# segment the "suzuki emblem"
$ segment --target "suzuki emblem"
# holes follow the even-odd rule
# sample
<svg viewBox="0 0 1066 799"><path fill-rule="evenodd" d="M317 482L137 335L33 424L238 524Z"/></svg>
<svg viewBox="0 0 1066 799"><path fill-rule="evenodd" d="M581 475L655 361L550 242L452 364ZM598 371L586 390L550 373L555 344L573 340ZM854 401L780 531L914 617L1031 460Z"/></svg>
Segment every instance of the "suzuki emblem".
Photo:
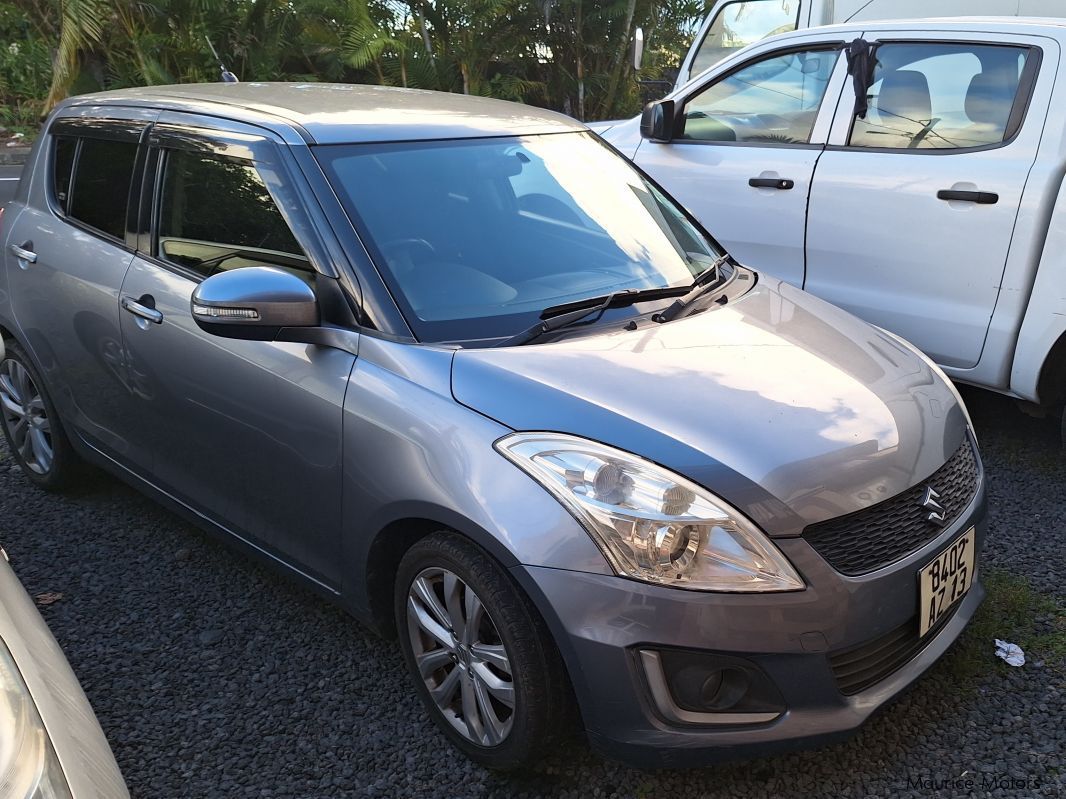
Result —
<svg viewBox="0 0 1066 799"><path fill-rule="evenodd" d="M943 505L939 503L940 494L930 486L926 486L923 498L919 504L929 514L925 517L927 522L941 526L945 525L946 517L946 510Z"/></svg>

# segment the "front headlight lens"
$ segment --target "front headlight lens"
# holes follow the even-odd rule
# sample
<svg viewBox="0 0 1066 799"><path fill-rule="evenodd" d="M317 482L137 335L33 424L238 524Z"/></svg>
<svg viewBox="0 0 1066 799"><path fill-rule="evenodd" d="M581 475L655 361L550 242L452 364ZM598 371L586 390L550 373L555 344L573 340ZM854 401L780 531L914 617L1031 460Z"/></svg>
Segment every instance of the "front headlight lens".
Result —
<svg viewBox="0 0 1066 799"><path fill-rule="evenodd" d="M71 795L57 758L37 709L7 647L0 640L0 797L7 799L70 799Z"/></svg>
<svg viewBox="0 0 1066 799"><path fill-rule="evenodd" d="M736 592L793 591L805 587L795 570L765 535L733 508L697 485L657 465L629 453L577 437L548 433L516 433L498 440L496 448L555 495L587 528L616 573L643 581L693 590Z"/></svg>

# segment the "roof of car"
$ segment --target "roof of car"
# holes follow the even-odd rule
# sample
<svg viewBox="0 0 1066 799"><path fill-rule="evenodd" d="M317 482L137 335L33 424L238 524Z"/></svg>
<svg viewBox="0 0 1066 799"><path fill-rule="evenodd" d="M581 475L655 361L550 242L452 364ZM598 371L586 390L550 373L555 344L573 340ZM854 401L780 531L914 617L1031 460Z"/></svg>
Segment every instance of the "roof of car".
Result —
<svg viewBox="0 0 1066 799"><path fill-rule="evenodd" d="M245 122L276 123L281 120L297 127L310 143L332 143L469 138L582 130L585 126L570 117L523 104L459 94L367 85L316 83L221 82L133 88L78 96L68 101L68 105L130 105L178 110L227 117Z"/></svg>

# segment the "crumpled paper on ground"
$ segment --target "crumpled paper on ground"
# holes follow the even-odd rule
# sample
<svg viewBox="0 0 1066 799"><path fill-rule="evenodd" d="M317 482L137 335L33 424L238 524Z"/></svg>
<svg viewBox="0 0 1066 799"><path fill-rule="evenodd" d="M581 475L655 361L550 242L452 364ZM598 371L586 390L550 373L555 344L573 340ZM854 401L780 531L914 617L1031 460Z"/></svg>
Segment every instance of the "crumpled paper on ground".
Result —
<svg viewBox="0 0 1066 799"><path fill-rule="evenodd" d="M995 654L1012 666L1022 666L1025 662L1025 657L1023 651L1018 645L1000 640L995 638L996 650Z"/></svg>

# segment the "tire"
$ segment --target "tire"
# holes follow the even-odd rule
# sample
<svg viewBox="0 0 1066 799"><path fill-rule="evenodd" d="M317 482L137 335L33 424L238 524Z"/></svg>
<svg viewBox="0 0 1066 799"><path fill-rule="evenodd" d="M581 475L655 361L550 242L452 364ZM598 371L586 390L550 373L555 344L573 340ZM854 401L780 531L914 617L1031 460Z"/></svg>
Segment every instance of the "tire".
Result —
<svg viewBox="0 0 1066 799"><path fill-rule="evenodd" d="M571 694L563 663L547 628L530 601L498 562L466 539L454 533L439 532L418 541L404 556L398 568L394 606L401 648L417 690L433 720L453 744L475 762L492 769L505 770L525 767L535 763L570 726ZM471 610L479 617L475 625L466 624ZM418 663L425 664L425 676Z"/></svg>
<svg viewBox="0 0 1066 799"><path fill-rule="evenodd" d="M32 362L18 343L8 339L5 343L6 354L0 361L0 424L11 455L20 466L23 474L32 483L45 491L58 492L72 488L83 473L83 463L71 446L61 421L38 373Z"/></svg>

